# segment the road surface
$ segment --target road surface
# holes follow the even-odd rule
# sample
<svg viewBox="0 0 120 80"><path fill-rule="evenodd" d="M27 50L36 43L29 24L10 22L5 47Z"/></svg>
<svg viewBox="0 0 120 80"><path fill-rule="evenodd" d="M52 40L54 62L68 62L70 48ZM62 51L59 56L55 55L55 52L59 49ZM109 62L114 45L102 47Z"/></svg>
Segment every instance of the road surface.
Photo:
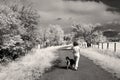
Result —
<svg viewBox="0 0 120 80"><path fill-rule="evenodd" d="M96 65L90 60L83 56L80 57L79 67L77 71L71 70L72 69L67 70L65 66L65 57L68 56L71 58L73 58L72 55L71 50L67 50L66 47L64 47L60 49L55 53L58 53L59 55L59 59L60 60L56 61L60 63L58 64L52 69L48 72L47 72L42 76L40 80L117 80L117 78L116 78L110 73L104 70L98 66Z"/></svg>

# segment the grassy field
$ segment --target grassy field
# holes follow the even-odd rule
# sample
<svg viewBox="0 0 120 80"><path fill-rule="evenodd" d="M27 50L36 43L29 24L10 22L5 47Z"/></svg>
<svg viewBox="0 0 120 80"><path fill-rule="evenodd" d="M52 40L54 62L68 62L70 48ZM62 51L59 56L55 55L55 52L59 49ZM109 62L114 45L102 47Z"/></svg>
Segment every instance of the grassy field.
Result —
<svg viewBox="0 0 120 80"><path fill-rule="evenodd" d="M57 59L57 54L56 56L55 52L59 47L59 46L57 47L51 47L44 49L40 49L36 48L31 51L30 54L27 55L20 60L16 62L13 62L9 64L5 67L6 66L2 67L1 65L0 77L0 80L38 80L44 72L45 71L47 70L53 65L52 62Z"/></svg>

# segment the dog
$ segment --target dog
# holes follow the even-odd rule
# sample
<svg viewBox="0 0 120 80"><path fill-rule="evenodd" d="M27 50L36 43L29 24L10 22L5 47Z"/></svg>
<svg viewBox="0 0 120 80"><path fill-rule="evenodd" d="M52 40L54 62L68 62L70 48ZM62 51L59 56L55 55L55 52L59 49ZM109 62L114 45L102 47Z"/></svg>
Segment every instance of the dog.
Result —
<svg viewBox="0 0 120 80"><path fill-rule="evenodd" d="M75 64L75 60L71 59L67 56L66 59L66 67L67 69L72 68L74 68Z"/></svg>

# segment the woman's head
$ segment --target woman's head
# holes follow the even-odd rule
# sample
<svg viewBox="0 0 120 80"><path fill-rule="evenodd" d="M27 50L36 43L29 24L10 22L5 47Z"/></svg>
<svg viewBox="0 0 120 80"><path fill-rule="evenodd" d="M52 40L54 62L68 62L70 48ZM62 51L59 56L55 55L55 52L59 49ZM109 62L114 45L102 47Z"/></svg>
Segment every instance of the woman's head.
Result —
<svg viewBox="0 0 120 80"><path fill-rule="evenodd" d="M74 41L73 44L73 46L78 46L79 45L78 42Z"/></svg>
<svg viewBox="0 0 120 80"><path fill-rule="evenodd" d="M66 59L67 60L71 59L67 56Z"/></svg>

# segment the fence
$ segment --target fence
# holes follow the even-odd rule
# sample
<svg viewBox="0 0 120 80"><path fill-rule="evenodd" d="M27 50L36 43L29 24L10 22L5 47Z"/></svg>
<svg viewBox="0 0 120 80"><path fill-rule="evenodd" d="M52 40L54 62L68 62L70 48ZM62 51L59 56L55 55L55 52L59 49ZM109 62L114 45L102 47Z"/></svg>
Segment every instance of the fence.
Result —
<svg viewBox="0 0 120 80"><path fill-rule="evenodd" d="M105 49L116 52L120 52L120 42L108 42L106 43L99 43L98 45L94 45L91 47L99 48L100 49L104 49L105 51Z"/></svg>

